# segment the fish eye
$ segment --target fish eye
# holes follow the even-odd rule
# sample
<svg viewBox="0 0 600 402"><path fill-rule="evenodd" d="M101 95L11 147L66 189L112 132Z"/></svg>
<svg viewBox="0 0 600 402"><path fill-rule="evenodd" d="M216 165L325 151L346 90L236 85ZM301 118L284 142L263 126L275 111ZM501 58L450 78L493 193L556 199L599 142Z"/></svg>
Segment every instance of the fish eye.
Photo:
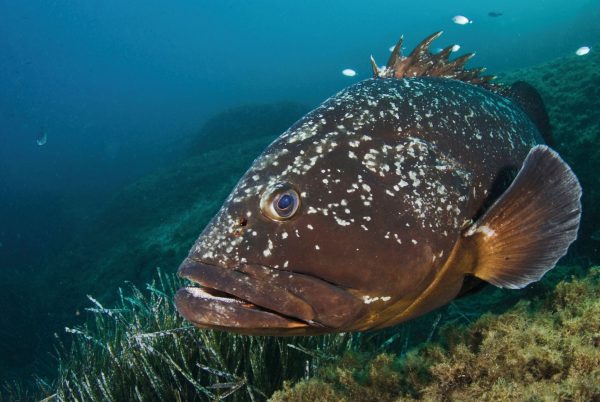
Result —
<svg viewBox="0 0 600 402"><path fill-rule="evenodd" d="M297 191L288 183L277 183L266 190L261 197L260 204L261 212L270 219L277 221L283 221L292 218L297 212L300 206L300 197Z"/></svg>

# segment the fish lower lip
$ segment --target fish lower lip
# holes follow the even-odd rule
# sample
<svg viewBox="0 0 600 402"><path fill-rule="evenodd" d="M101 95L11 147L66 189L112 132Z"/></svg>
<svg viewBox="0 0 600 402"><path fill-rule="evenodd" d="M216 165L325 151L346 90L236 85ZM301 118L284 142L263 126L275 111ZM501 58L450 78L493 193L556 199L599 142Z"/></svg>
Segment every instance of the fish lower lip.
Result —
<svg viewBox="0 0 600 402"><path fill-rule="evenodd" d="M263 278L256 278L238 270L214 266L190 259L186 259L179 268L179 275L199 285L199 287L188 287L178 290L175 300L179 312L187 319L202 327L226 327L230 329L259 328L294 328L310 326L313 321L314 313L311 306L285 289L274 286Z"/></svg>
<svg viewBox="0 0 600 402"><path fill-rule="evenodd" d="M201 287L185 287L177 291L175 298L178 311L187 319L199 327L221 329L237 329L243 332L244 329L279 328L298 328L307 327L309 324L264 309L252 303L237 298L231 295L225 295L213 289Z"/></svg>
<svg viewBox="0 0 600 402"><path fill-rule="evenodd" d="M347 291L336 285L312 276L288 271L283 271L255 264L246 264L233 268L227 268L205 263L190 256L179 266L178 275L201 286L180 289L175 298L177 309L184 317L198 326L223 329L246 333L280 334L279 328L300 329L302 333L319 333L348 328L364 311L363 303Z"/></svg>

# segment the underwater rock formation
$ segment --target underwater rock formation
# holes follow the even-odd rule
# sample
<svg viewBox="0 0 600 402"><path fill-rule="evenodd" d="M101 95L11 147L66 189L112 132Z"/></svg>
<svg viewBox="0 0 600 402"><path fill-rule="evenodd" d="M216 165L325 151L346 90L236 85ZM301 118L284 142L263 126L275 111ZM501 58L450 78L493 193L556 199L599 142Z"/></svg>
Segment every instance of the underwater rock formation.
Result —
<svg viewBox="0 0 600 402"><path fill-rule="evenodd" d="M86 222L81 222L68 243L55 245L54 256L35 269L35 274L27 277L28 285L38 297L32 298L25 293L19 311L28 311L22 317L34 317L11 325L14 330L27 336L7 336L0 344L0 349L4 354L3 360L8 367L0 373L14 373L17 364L31 371L30 362L22 359L25 355L42 362L48 360L52 345L54 332L62 333L65 325L81 322L88 302L86 295L91 294L103 302L115 301L117 294L115 290L129 282L142 286L154 278L157 266L174 272L180 261L185 257L199 230L206 225L250 163L280 132L259 129L264 122L270 129L290 126L305 108L297 104L284 102L270 105L248 105L232 109L210 120L194 143L198 145L221 138L227 141L216 149L206 148L191 149L177 165L144 177L117 194L101 212L90 211ZM242 115L237 121L231 117L236 111ZM15 308L15 314L6 314L5 319L21 314ZM244 132L240 131L240 123L247 123ZM253 114L261 123L252 122ZM26 348L30 353L16 353ZM18 280L15 285L6 284L18 289ZM264 121L268 116L271 120L268 124Z"/></svg>
<svg viewBox="0 0 600 402"><path fill-rule="evenodd" d="M191 155L196 155L207 150L213 150L245 142L253 138L262 137L268 137L275 138L284 131L294 122L304 115L309 109L306 105L290 102L282 102L270 104L251 104L233 107L215 115L206 122L191 142L189 151Z"/></svg>
<svg viewBox="0 0 600 402"><path fill-rule="evenodd" d="M271 105L247 105L230 109L210 119L190 146L190 154L175 166L145 177L121 191L98 216L92 217L86 226L88 230L78 236L79 242L65 246L66 251L53 262L62 269L48 269L50 273L59 277L47 277L45 281L60 282L63 287L59 298L77 300L78 305L85 305L85 294L93 294L104 300L109 300L114 297L114 290L126 281L142 285L153 278L156 267L176 267L181 259L186 255L198 232L216 212L224 199L247 167L266 145L296 120L306 107L293 103L276 103Z"/></svg>
<svg viewBox="0 0 600 402"><path fill-rule="evenodd" d="M349 353L333 364L323 367L317 376L275 393L269 401L275 402L334 401L407 401L412 400L435 401L448 400L469 401L560 400L592 401L600 399L600 293L600 267L594 267L586 278L569 282L560 282L548 298L521 301L515 307L500 315L485 315L468 327L445 327L441 343L424 344L401 357L389 354L380 354L374 357Z"/></svg>
<svg viewBox="0 0 600 402"><path fill-rule="evenodd" d="M584 190L582 199L583 213L578 240L574 245L579 253L584 253L596 263L600 262L600 238L594 238L600 227L600 177L598 173L600 166L600 52L595 51L583 57L572 55L538 66L511 72L501 76L502 81L509 82L523 80L533 85L541 93L549 115L555 143L553 145L574 170Z"/></svg>

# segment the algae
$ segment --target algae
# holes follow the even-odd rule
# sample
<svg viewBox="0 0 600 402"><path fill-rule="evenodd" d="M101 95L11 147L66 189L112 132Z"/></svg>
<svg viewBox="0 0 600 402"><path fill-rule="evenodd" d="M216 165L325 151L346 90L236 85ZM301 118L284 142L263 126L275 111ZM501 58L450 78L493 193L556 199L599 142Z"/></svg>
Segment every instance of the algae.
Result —
<svg viewBox="0 0 600 402"><path fill-rule="evenodd" d="M276 402L329 401L405 401L413 400L436 401L465 401L469 400L506 401L570 400L575 401L589 401L600 400L600 267L593 267L585 278L560 282L549 297L522 301L501 315L487 314L467 327L445 326L440 342L424 344L404 355L380 354L372 358L348 353L334 363L321 368L317 376L294 385L286 384L283 390L276 392L269 401Z"/></svg>

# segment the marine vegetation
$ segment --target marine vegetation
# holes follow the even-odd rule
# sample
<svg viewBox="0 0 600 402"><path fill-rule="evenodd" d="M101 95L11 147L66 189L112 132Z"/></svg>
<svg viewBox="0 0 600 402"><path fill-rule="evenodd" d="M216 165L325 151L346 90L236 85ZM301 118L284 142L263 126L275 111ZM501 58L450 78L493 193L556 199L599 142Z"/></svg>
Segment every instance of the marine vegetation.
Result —
<svg viewBox="0 0 600 402"><path fill-rule="evenodd" d="M600 401L600 267L593 267L585 278L560 282L548 297L522 301L501 315L486 314L468 327L450 326L443 328L441 342L424 344L404 355L380 354L374 357L347 352L340 360L321 368L317 376L293 385L287 383L284 389L275 393L269 401L275 402L344 401L406 401L413 400L436 401L530 401L551 400Z"/></svg>
<svg viewBox="0 0 600 402"><path fill-rule="evenodd" d="M477 294L454 302L446 308L398 327L372 333L341 334L307 337L251 337L195 328L178 316L172 301L175 290L183 283L173 275L158 272L156 280L141 290L132 285L119 291L117 305L107 308L90 295L87 324L65 329L71 342L63 343L65 336L58 336L56 352L58 366L57 379L38 379L34 390L15 384L3 384L0 401L15 401L48 398L53 401L76 401L163 400L204 401L225 399L229 401L265 400L286 383L285 389L272 395L275 401L311 401L318 394L320 400L391 400L395 398L439 400L439 395L452 394L456 400L481 399L493 400L504 392L508 400L519 392L538 392L537 381L547 385L544 392L550 395L558 389L580 401L575 395L598 396L600 345L600 267L593 268L587 276L581 266L560 267L554 270L535 286L516 292L489 287ZM495 313L481 314L495 308Z"/></svg>
<svg viewBox="0 0 600 402"><path fill-rule="evenodd" d="M234 401L263 400L281 385L284 379L299 379L313 374L320 362L351 348L352 337L347 334L317 338L285 339L240 336L213 331L200 331L180 318L172 304L175 288L183 284L173 276L158 272L157 279L143 291L133 286L119 290L118 304L108 309L90 295L89 319L86 324L65 329L74 339L69 347L60 341L57 347L58 377L53 383L38 379L38 396L61 401L134 401L152 400L183 401L228 399ZM4 386L9 400L30 399L21 390Z"/></svg>
<svg viewBox="0 0 600 402"><path fill-rule="evenodd" d="M75 314L85 307L87 293L106 303L115 300L115 289L127 281L141 286L152 280L156 267L175 267L187 253L197 234L198 227L207 223L251 161L278 133L265 130L245 133L248 138L237 138L238 121L231 118L232 113L241 113L248 121L252 115L261 116L268 112L273 113L271 126L290 125L303 107L286 101L267 106L249 104L225 111L202 126L196 139L191 140L189 153L176 165L142 178L115 195L105 208L91 214L75 233L70 242L60 249L47 263L49 267L32 279L32 288L42 296L29 302L33 311L53 306L51 315L41 317L44 328L51 327L53 331L60 331L64 325L81 318ZM219 137L235 138L239 141L215 149L199 145L217 142ZM45 338L42 327L37 324L23 330L31 333L38 332L37 337ZM42 291L48 283L61 283L60 291Z"/></svg>

